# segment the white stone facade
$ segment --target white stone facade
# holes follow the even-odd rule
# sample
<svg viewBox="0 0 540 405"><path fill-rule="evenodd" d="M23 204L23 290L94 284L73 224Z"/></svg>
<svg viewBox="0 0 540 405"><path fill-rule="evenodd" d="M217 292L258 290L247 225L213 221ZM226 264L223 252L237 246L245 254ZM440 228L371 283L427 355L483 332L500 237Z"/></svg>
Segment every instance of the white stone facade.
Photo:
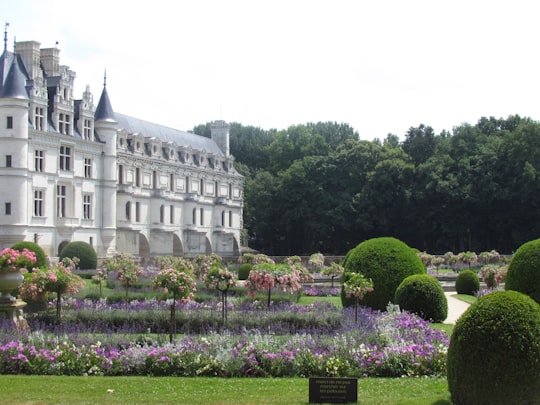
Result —
<svg viewBox="0 0 540 405"><path fill-rule="evenodd" d="M125 252L144 257L160 255L192 256L203 253L215 253L225 257L238 255L240 250L240 235L242 227L243 179L233 168L233 158L229 153L229 125L223 121L213 122L211 139L115 113L112 109L105 85L96 107L88 87L79 100L73 97L75 73L66 66L60 65L58 48L41 49L38 41L16 42L15 53L4 50L0 62L0 248L7 247L18 241L35 241L52 257L57 256L63 245L71 241L84 241L93 245L101 258L119 252Z"/></svg>

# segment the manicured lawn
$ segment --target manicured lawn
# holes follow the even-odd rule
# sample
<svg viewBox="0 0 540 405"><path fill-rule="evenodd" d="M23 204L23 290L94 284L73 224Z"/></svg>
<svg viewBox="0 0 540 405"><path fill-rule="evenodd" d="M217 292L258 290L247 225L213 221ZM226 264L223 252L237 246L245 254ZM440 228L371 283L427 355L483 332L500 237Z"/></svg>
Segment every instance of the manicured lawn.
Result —
<svg viewBox="0 0 540 405"><path fill-rule="evenodd" d="M477 299L477 297L469 295L463 294L457 294L454 296L458 299L468 303L471 304L475 303Z"/></svg>
<svg viewBox="0 0 540 405"><path fill-rule="evenodd" d="M338 296L327 297L315 296L302 296L298 302L299 305L308 305L312 304L317 301L321 301L328 302L341 309L342 307L341 298Z"/></svg>
<svg viewBox="0 0 540 405"><path fill-rule="evenodd" d="M94 377L36 376L4 375L0 379L1 404L56 404L98 405L103 404L209 404L276 404L299 405L308 403L308 379L298 378L281 378L277 379L255 378L235 378L231 379L211 378L135 377ZM451 405L446 379L428 378L395 378L391 379L375 378L358 379L358 403L365 405L395 404L410 405Z"/></svg>

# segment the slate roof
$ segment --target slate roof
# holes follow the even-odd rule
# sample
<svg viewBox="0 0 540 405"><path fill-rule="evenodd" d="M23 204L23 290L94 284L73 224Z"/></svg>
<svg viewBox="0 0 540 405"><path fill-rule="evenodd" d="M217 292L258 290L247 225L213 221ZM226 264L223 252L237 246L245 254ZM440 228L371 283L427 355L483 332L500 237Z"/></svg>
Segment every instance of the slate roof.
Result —
<svg viewBox="0 0 540 405"><path fill-rule="evenodd" d="M96 109L94 117L95 121L116 121L115 113L114 112L105 86L104 86L98 105Z"/></svg>
<svg viewBox="0 0 540 405"><path fill-rule="evenodd" d="M26 89L26 75L23 64L19 57L5 51L0 58L0 97L5 98L9 98L28 99L28 93Z"/></svg>
<svg viewBox="0 0 540 405"><path fill-rule="evenodd" d="M223 153L217 145L212 139L187 132L175 129L117 113L114 114L118 123L118 129L124 129L129 133L139 133L146 137L155 137L159 139L163 142L173 142L180 146L190 147L197 150L203 150L209 153L214 153L218 155L223 155Z"/></svg>

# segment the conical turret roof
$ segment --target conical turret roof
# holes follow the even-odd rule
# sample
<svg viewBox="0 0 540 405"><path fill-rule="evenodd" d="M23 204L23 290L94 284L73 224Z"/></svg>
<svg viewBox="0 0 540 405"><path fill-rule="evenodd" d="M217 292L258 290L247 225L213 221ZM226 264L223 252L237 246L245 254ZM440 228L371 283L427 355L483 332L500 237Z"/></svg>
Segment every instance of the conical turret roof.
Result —
<svg viewBox="0 0 540 405"><path fill-rule="evenodd" d="M13 98L29 100L27 89L26 91L26 78L19 65L19 58L15 54L4 83L0 90L0 98Z"/></svg>
<svg viewBox="0 0 540 405"><path fill-rule="evenodd" d="M96 109L94 117L95 121L116 121L114 111L110 102L108 94L106 89L106 85L104 85L102 93Z"/></svg>

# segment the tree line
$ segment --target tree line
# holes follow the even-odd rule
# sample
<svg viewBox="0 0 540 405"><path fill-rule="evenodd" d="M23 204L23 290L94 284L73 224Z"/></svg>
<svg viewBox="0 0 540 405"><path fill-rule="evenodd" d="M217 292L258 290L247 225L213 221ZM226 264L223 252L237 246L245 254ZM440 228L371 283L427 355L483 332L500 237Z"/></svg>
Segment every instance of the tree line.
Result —
<svg viewBox="0 0 540 405"><path fill-rule="evenodd" d="M237 170L245 176L244 195L244 223L250 247L270 255L310 254L316 252L339 255L344 254L363 240L381 236L393 236L420 250L440 254L450 251L488 251L494 249L503 253L511 253L524 242L540 237L540 122L514 115L507 118L482 117L475 125L465 123L438 134L429 126L410 127L403 141L391 133L383 140L363 141L349 124L323 122L292 126L284 130L267 130L235 123L231 124L230 143ZM209 136L209 123L194 128L194 133Z"/></svg>

